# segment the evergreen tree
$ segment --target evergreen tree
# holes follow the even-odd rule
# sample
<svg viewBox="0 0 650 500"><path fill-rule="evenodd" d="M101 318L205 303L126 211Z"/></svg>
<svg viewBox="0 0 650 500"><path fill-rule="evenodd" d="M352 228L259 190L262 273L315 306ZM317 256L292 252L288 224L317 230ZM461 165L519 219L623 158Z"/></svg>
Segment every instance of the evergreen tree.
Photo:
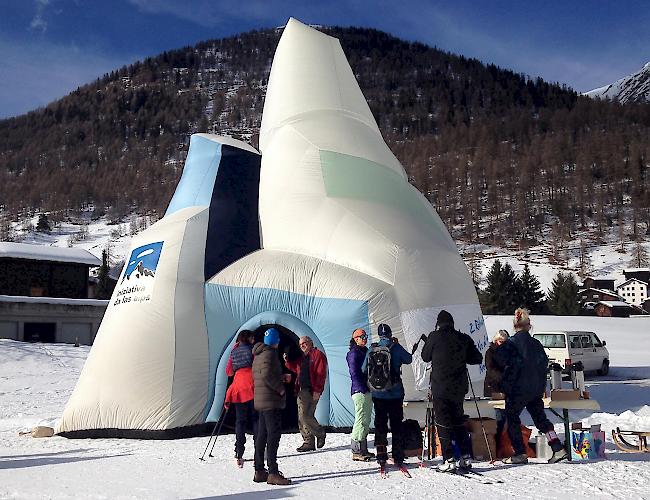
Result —
<svg viewBox="0 0 650 500"><path fill-rule="evenodd" d="M539 280L530 271L528 264L525 264L523 272L518 278L517 282L518 288L518 305L527 308L531 314L539 314L543 312L545 308L544 294L540 287Z"/></svg>
<svg viewBox="0 0 650 500"><path fill-rule="evenodd" d="M487 281L487 286L485 292L485 312L489 314L508 314L512 313L515 307L517 296L517 278L511 266L507 262L503 267L497 258L488 272Z"/></svg>
<svg viewBox="0 0 650 500"><path fill-rule="evenodd" d="M51 225L49 221L48 216L45 214L41 214L39 217L36 228L37 231L42 232L47 232L47 233L51 232Z"/></svg>
<svg viewBox="0 0 650 500"><path fill-rule="evenodd" d="M105 249L102 252L102 263L99 269L98 274L98 281L96 289L96 299L110 299L112 291L111 286L109 275L109 268L108 255Z"/></svg>
<svg viewBox="0 0 650 500"><path fill-rule="evenodd" d="M547 305L550 311L555 315L565 315L567 316L578 315L580 310L580 305L578 301L578 293L579 287L572 273L562 273L560 270L553 281L551 287L548 293Z"/></svg>

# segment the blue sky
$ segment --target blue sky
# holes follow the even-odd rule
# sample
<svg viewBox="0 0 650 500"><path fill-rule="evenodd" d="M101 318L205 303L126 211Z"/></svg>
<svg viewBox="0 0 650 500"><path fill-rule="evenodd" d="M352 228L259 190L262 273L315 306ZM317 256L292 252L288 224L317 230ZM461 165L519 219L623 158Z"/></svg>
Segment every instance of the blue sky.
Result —
<svg viewBox="0 0 650 500"><path fill-rule="evenodd" d="M208 39L222 37L253 29L280 26L291 16L310 24L373 27L407 40L417 40L433 46L548 80L565 83L581 92L604 85L639 70L650 58L650 2L643 0L612 1L598 0L529 1L523 0L376 0L331 0L322 2L299 0L0 0L0 118L17 115L46 104L105 73L148 56Z"/></svg>

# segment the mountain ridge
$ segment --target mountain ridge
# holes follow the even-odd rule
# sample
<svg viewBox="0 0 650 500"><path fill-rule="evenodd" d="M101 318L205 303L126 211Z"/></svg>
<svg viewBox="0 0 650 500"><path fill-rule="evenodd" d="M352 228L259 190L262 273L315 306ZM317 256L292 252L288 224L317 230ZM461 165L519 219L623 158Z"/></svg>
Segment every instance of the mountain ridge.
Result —
<svg viewBox="0 0 650 500"><path fill-rule="evenodd" d="M647 62L640 70L632 74L622 78L608 85L603 86L584 93L584 95L594 98L609 99L616 100L623 103L645 101L650 101L650 62Z"/></svg>

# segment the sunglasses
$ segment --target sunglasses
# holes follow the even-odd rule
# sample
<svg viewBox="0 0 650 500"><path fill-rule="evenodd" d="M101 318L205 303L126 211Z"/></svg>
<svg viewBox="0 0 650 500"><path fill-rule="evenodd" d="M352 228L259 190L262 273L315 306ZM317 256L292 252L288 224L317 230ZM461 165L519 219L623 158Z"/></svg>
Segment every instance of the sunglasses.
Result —
<svg viewBox="0 0 650 500"><path fill-rule="evenodd" d="M367 340L368 338L367 334L364 334L360 335L354 338L357 339Z"/></svg>

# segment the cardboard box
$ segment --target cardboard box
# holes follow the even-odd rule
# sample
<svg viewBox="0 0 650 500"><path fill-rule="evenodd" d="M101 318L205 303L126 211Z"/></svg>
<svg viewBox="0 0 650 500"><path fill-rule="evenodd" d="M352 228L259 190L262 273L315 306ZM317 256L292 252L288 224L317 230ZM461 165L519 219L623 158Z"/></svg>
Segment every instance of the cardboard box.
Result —
<svg viewBox="0 0 650 500"><path fill-rule="evenodd" d="M561 401L570 400L580 400L580 391L576 390L562 389L552 389L551 392L551 400Z"/></svg>
<svg viewBox="0 0 650 500"><path fill-rule="evenodd" d="M466 421L465 426L468 431L473 434L479 434L482 436L481 420L486 433L486 434L491 435L496 435L497 424L495 419L484 417L481 419L475 418L471 418Z"/></svg>
<svg viewBox="0 0 650 500"><path fill-rule="evenodd" d="M490 454L486 445L486 440L481 431L479 434L473 433L471 435L471 439L472 455L474 459L481 461L490 461ZM496 445L496 439L494 434L488 434L487 438L492 456L495 460L497 456L496 453L497 450Z"/></svg>
<svg viewBox="0 0 650 500"><path fill-rule="evenodd" d="M593 459L601 459L605 458L605 431L592 432L588 431L577 431L573 430L571 433L571 459L575 461L581 461Z"/></svg>

